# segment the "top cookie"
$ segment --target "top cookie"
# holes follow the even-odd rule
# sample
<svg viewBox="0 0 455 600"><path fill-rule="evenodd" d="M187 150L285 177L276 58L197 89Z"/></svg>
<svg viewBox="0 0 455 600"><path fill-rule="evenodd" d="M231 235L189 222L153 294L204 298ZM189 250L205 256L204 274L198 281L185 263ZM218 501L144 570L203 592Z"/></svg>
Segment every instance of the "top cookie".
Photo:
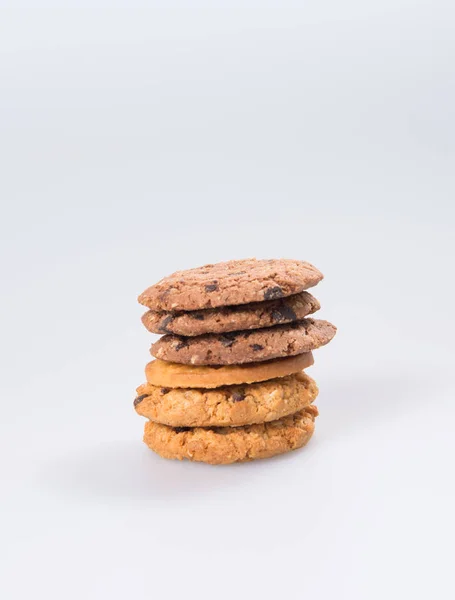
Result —
<svg viewBox="0 0 455 600"><path fill-rule="evenodd" d="M175 272L144 291L137 299L140 303L155 311L168 311L195 310L270 300L286 297L316 285L324 276L311 263L287 259L276 259L266 260L246 259L206 265L198 268Z"/></svg>

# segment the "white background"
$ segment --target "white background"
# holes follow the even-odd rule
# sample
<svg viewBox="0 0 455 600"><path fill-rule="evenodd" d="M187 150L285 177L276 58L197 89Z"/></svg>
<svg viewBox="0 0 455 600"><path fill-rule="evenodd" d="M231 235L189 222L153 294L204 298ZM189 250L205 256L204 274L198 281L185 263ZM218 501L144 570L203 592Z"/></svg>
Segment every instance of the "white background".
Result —
<svg viewBox="0 0 455 600"><path fill-rule="evenodd" d="M440 0L264 2L7 2L0 0L1 401L0 596L5 599L250 598L372 599L453 598L454 480L454 265L455 52L453 3ZM309 371L321 387L316 435L305 450L267 461L224 467L166 461L152 454L141 442L143 423L131 408L136 386L143 382L151 336L142 328L136 295L171 271L214 261L248 256L297 258L311 261L327 275L315 292L323 305L320 315L339 326L335 341L315 353L316 365Z"/></svg>

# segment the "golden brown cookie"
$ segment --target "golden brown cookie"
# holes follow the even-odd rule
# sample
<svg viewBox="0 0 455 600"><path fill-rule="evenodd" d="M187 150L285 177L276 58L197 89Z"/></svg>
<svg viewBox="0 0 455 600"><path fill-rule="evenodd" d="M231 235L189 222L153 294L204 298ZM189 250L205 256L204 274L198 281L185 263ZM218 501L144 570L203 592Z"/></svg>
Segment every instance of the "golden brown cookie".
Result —
<svg viewBox="0 0 455 600"><path fill-rule="evenodd" d="M147 364L145 371L147 382L155 386L169 388L215 388L227 385L246 384L287 376L298 372L311 366L314 362L313 353L309 352L295 356L256 363L246 363L242 365L235 365L215 367L211 366L198 366L178 364L159 360L155 360Z"/></svg>
<svg viewBox="0 0 455 600"><path fill-rule="evenodd" d="M220 334L207 334L195 337L184 337L172 335L164 336L151 346L151 355L162 360L178 363L198 365L229 365L263 361L275 358L295 355L313 350L328 343L334 336L337 328L326 320L304 319L299 322L261 329Z"/></svg>
<svg viewBox="0 0 455 600"><path fill-rule="evenodd" d="M307 292L302 292L282 299L209 309L185 312L164 312L150 310L141 317L144 325L150 332L160 334L174 334L184 336L196 336L208 333L221 333L262 328L297 321L319 310L320 305L317 299Z"/></svg>
<svg viewBox="0 0 455 600"><path fill-rule="evenodd" d="M140 303L155 311L188 311L276 299L298 293L315 285L324 277L311 263L287 259L276 259L266 260L246 259L206 265L198 268L175 272L144 291L137 299Z"/></svg>
<svg viewBox="0 0 455 600"><path fill-rule="evenodd" d="M308 442L314 432L314 420L318 413L317 408L311 405L296 413L268 423L249 425L243 427L195 428L175 428L149 421L145 424L144 441L147 446L165 458L181 460L185 459L212 464L226 464L270 457L302 447Z"/></svg>
<svg viewBox="0 0 455 600"><path fill-rule="evenodd" d="M247 385L226 386L210 390L204 389L177 389L158 387L147 384L139 386L134 404L137 413L153 421L174 427L188 427L239 426L276 420L300 410L314 401L318 393L317 385L305 372L286 377Z"/></svg>

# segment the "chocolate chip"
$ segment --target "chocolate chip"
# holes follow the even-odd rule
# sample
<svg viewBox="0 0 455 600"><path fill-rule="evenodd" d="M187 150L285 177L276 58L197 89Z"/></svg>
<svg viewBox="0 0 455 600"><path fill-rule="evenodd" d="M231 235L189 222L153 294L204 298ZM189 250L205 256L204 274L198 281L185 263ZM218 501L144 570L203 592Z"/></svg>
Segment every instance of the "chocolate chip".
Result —
<svg viewBox="0 0 455 600"><path fill-rule="evenodd" d="M263 346L259 344L253 344L249 346L251 347L253 351L259 351L264 349L264 346Z"/></svg>
<svg viewBox="0 0 455 600"><path fill-rule="evenodd" d="M220 336L220 341L224 347L230 347L237 341L235 333L227 333Z"/></svg>
<svg viewBox="0 0 455 600"><path fill-rule="evenodd" d="M277 323L287 321L293 321L297 320L297 316L295 312L287 305L284 304L277 308L272 311L272 320Z"/></svg>
<svg viewBox="0 0 455 600"><path fill-rule="evenodd" d="M269 288L265 290L264 295L264 299L267 300L278 299L284 297L284 293L281 287L279 286L274 286L276 287Z"/></svg>
<svg viewBox="0 0 455 600"><path fill-rule="evenodd" d="M164 319L159 326L159 329L161 333L164 333L167 334L172 332L166 327L173 321L174 317L171 315L168 316L164 318Z"/></svg>
<svg viewBox="0 0 455 600"><path fill-rule="evenodd" d="M168 394L171 390L171 388L168 388L165 387L161 388L161 394L164 395Z"/></svg>
<svg viewBox="0 0 455 600"><path fill-rule="evenodd" d="M176 433L180 433L189 431L192 428L188 427L175 427L174 430Z"/></svg>
<svg viewBox="0 0 455 600"><path fill-rule="evenodd" d="M191 318L194 318L192 319L203 321L205 318L204 314L196 312L193 314L190 313Z"/></svg>
<svg viewBox="0 0 455 600"><path fill-rule="evenodd" d="M189 345L187 340L184 339L180 341L175 345L175 350L178 351L179 351L184 348L188 347L188 345Z"/></svg>
<svg viewBox="0 0 455 600"><path fill-rule="evenodd" d="M215 283L205 285L205 291L208 292L212 292L218 290L218 284L217 282L213 282Z"/></svg>
<svg viewBox="0 0 455 600"><path fill-rule="evenodd" d="M159 299L163 301L167 300L167 298L169 295L171 290L169 289L171 288L166 288L164 291L159 294Z"/></svg>
<svg viewBox="0 0 455 600"><path fill-rule="evenodd" d="M141 401L147 397L147 394L144 394L139 396L134 399L134 406L137 406Z"/></svg>
<svg viewBox="0 0 455 600"><path fill-rule="evenodd" d="M246 397L246 395L241 391L236 391L234 392L233 392L231 397L234 402L236 402L243 401Z"/></svg>

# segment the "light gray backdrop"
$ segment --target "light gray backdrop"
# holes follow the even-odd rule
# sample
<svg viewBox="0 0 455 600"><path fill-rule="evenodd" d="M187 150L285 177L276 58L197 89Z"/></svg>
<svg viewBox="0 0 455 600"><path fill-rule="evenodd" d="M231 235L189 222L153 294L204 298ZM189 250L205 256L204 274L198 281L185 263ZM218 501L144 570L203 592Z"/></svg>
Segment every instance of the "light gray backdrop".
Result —
<svg viewBox="0 0 455 600"><path fill-rule="evenodd" d="M46 599L255 598L370 599L453 598L454 476L454 258L455 52L453 3L444 0L143 2L29 2L0 0L1 401L0 596L6 600ZM224 468L163 461L141 445L143 421L131 410L135 387L143 382L151 336L141 327L136 295L168 272L213 261L252 256L297 258L314 262L327 276L315 292L324 305L320 314L340 327L333 344L317 352L312 372L321 388L316 436L304 451L270 461Z"/></svg>

